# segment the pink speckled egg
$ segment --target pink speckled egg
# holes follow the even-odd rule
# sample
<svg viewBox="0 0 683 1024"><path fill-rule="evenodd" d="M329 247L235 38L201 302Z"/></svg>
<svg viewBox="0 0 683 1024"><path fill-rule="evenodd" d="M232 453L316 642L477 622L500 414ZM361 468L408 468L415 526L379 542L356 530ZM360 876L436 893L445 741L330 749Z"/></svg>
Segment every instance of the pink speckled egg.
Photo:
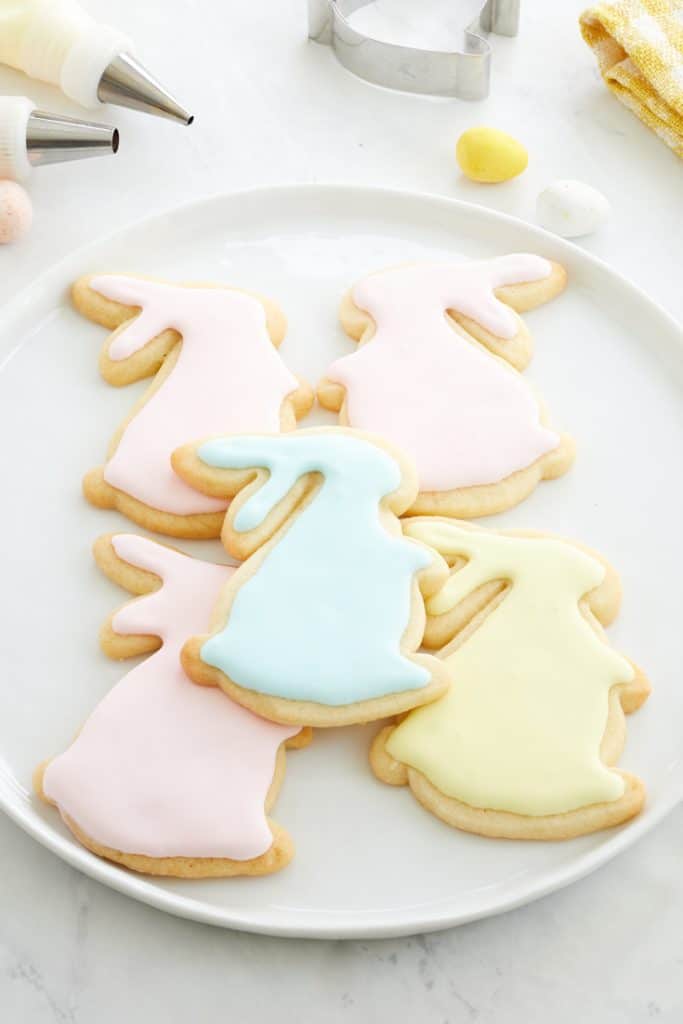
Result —
<svg viewBox="0 0 683 1024"><path fill-rule="evenodd" d="M7 180L0 180L0 244L6 244L18 240L28 232L32 223L33 211L31 200L29 196L22 186L13 181Z"/></svg>

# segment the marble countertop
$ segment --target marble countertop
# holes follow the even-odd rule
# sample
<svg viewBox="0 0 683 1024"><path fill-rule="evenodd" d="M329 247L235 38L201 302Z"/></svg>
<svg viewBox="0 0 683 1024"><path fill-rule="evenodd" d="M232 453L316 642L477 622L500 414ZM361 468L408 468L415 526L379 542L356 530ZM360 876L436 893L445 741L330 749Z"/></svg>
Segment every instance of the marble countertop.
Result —
<svg viewBox="0 0 683 1024"><path fill-rule="evenodd" d="M582 3L523 0L523 24L518 40L497 40L493 86L490 100L475 105L402 96L369 87L340 69L328 49L306 44L304 1L202 3L180 0L144 4L119 0L114 15L105 0L88 0L93 13L115 21L139 42L141 58L198 114L194 127L185 129L123 111L111 113L123 136L118 157L37 171L31 186L35 226L26 242L0 251L0 299L8 298L44 268L82 244L143 216L204 195L257 184L302 181L343 181L409 188L470 200L532 220L536 193L554 178L582 178L606 192L614 211L608 226L582 244L623 272L679 318L683 318L680 272L683 216L681 162L606 92L575 24ZM579 884L512 913L437 935L372 942L320 942L274 939L226 932L168 917L110 891L72 870L0 816L0 1018L13 1024L220 1021L363 1021L373 1016L397 1021L545 1023L679 1021L683 1018L683 871L683 809L679 809L639 845ZM465 126L489 122L522 137L531 154L530 167L520 179L497 187L479 187L460 178L452 156L455 139ZM79 113L51 89L0 70L0 92L29 94L43 107Z"/></svg>

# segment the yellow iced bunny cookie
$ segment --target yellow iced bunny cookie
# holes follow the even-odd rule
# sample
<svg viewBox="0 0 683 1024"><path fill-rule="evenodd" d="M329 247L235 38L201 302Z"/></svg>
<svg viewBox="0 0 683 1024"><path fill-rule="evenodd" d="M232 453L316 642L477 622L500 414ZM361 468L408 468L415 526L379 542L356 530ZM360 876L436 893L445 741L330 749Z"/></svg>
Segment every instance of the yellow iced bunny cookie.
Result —
<svg viewBox="0 0 683 1024"><path fill-rule="evenodd" d="M405 534L434 546L454 568L447 584L427 601L428 625L424 643L439 648L453 679L446 695L426 708L411 712L400 724L383 729L374 742L370 758L376 774L386 783L409 785L417 799L444 821L458 828L490 836L537 839L566 838L617 824L637 814L645 798L641 780L613 768L621 752L625 733L623 712L637 709L650 693L645 674L607 645L601 626L610 622L618 612L620 593L617 576L601 559L568 542L544 535L486 531L458 522L436 518L405 521Z"/></svg>

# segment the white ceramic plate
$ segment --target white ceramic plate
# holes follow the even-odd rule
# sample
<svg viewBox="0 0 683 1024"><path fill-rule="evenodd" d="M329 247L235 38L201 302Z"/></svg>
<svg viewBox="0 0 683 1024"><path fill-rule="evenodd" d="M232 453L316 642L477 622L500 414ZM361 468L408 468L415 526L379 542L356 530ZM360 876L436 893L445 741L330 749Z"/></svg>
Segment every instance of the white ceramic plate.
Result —
<svg viewBox="0 0 683 1024"><path fill-rule="evenodd" d="M654 826L683 797L683 687L680 680L681 454L683 353L680 327L642 293L585 252L522 222L480 208L439 198L362 188L302 186L256 190L196 203L138 225L77 253L35 282L0 313L0 426L3 490L0 512L0 568L3 583L2 684L0 691L0 806L29 833L74 866L115 889L167 911L219 925L274 934L341 937L401 934L441 928L520 905L580 877L603 864ZM561 481L542 485L523 506L488 523L542 528L580 539L607 555L622 572L625 596L622 615L610 632L614 644L646 667L654 684L652 699L630 722L622 765L645 778L650 796L643 815L627 827L560 844L491 841L453 831L422 810L408 792L383 786L370 774L366 756L372 728L319 732L309 750L292 753L275 816L295 838L298 854L286 872L263 879L182 882L146 879L99 860L78 845L53 811L31 794L31 774L38 761L63 749L85 716L125 670L99 654L96 634L101 620L124 599L121 591L101 577L90 557L90 544L101 531L131 528L119 515L92 509L80 496L80 477L102 459L110 434L134 400L136 388L111 389L98 378L97 353L106 333L73 313L65 293L72 280L86 271L130 271L182 280L221 280L263 292L282 302L291 326L281 352L293 370L316 380L333 358L353 348L336 324L336 308L344 288L366 271L410 259L484 257L522 249L553 257L567 265L571 284L564 297L526 317L537 343L529 374L547 399L554 423L578 438L577 466ZM220 558L218 541L185 549Z"/></svg>

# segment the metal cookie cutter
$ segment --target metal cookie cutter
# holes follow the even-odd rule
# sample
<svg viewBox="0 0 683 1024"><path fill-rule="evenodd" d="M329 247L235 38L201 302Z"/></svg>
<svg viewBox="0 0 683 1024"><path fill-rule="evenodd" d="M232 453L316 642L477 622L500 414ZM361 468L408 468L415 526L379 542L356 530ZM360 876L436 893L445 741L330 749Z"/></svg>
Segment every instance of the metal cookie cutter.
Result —
<svg viewBox="0 0 683 1024"><path fill-rule="evenodd" d="M374 0L308 0L309 18L309 38L319 43L330 45L343 66L361 78L374 84L397 90L472 100L485 99L489 92L491 48L484 34L491 32L506 36L516 36L518 29L520 0L485 0L478 16L463 30L463 50L451 51L426 50L380 41L361 33L349 23L348 17Z"/></svg>

